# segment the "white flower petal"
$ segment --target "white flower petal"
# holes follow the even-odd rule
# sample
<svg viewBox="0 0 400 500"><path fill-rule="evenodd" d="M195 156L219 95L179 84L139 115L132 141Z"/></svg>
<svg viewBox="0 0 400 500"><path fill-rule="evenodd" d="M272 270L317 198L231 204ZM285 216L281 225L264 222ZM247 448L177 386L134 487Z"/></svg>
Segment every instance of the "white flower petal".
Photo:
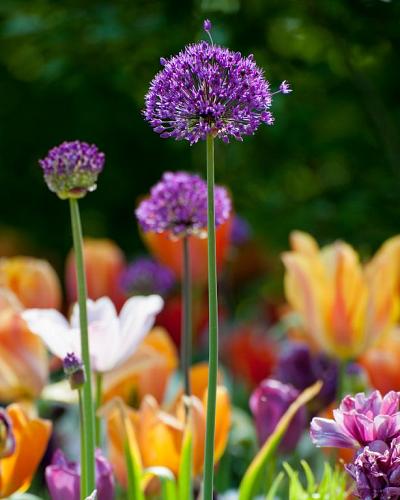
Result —
<svg viewBox="0 0 400 500"><path fill-rule="evenodd" d="M87 305L88 323L97 322L103 322L108 323L118 318L117 313L114 305L112 301L107 297L102 297L95 301L87 298ZM71 326L74 328L80 328L79 317L79 305L76 303L73 308L71 319Z"/></svg>
<svg viewBox="0 0 400 500"><path fill-rule="evenodd" d="M119 322L117 317L106 322L104 321L98 321L90 323L89 328L89 342L91 362L91 367L93 371L102 373L113 369L118 360L120 341Z"/></svg>
<svg viewBox="0 0 400 500"><path fill-rule="evenodd" d="M50 351L56 356L62 359L65 357L68 352L74 352L74 348L73 337L69 328L69 324L63 315L54 309L30 309L23 311L22 316L28 325L29 329L35 334L40 336Z"/></svg>
<svg viewBox="0 0 400 500"><path fill-rule="evenodd" d="M123 363L135 350L154 324L156 315L162 310L164 303L163 299L157 295L152 295L148 296L138 296L128 299L121 310L119 319L120 321L120 332L121 338L120 340L118 364Z"/></svg>

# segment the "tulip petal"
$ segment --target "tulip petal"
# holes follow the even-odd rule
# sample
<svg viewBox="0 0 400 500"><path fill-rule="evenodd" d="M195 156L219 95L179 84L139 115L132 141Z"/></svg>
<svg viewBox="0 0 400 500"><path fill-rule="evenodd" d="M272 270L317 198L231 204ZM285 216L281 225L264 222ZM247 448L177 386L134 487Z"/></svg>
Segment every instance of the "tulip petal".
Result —
<svg viewBox="0 0 400 500"><path fill-rule="evenodd" d="M71 333L68 322L61 313L54 309L28 309L22 313L22 317L27 323L30 330L41 338L53 354L62 359L65 357L68 352L76 352L76 342L75 340L76 334Z"/></svg>
<svg viewBox="0 0 400 500"><path fill-rule="evenodd" d="M113 321L117 319L117 314L116 309L112 301L107 297L101 297L100 299L96 300L87 299L87 306L88 324L100 322L108 323ZM73 328L79 328L80 324L79 319L79 304L75 303L73 309L70 322Z"/></svg>
<svg viewBox="0 0 400 500"><path fill-rule="evenodd" d="M336 422L330 419L320 418L317 417L312 419L310 430L311 438L314 444L318 447L352 448L359 447L359 443L350 436L344 433L342 427Z"/></svg>

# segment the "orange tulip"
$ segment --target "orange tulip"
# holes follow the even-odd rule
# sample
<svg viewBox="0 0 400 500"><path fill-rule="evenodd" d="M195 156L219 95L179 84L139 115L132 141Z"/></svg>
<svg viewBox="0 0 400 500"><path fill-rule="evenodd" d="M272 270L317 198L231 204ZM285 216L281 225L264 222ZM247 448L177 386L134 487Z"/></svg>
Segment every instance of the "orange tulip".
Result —
<svg viewBox="0 0 400 500"><path fill-rule="evenodd" d="M182 241L179 239L171 239L168 233L160 233L148 232L142 234L144 241L155 258L165 265L172 269L178 278L182 279ZM191 259L191 265L192 279L195 284L205 284L207 281L207 238L200 238L192 235L189 239L189 247ZM230 241L231 225L231 219L225 222L216 229L217 269L220 273L227 258Z"/></svg>
<svg viewBox="0 0 400 500"><path fill-rule="evenodd" d="M37 259L29 257L0 258L0 286L8 288L13 291L25 308L52 308L59 309L61 305L61 287L57 276L54 270L47 261Z"/></svg>
<svg viewBox="0 0 400 500"><path fill-rule="evenodd" d="M46 350L40 338L29 331L28 327L21 317L19 312L8 307L0 311L0 401L11 401L26 398L36 398L41 392L47 380L48 374L48 360Z"/></svg>
<svg viewBox="0 0 400 500"><path fill-rule="evenodd" d="M105 374L103 384L103 402L106 402L118 396L127 404L138 407L140 403L146 394L152 394L155 399L159 402L163 400L168 382L172 374L178 366L178 355L176 349L167 332L161 328L154 328L147 336L137 350L123 365L112 371Z"/></svg>
<svg viewBox="0 0 400 500"><path fill-rule="evenodd" d="M319 348L340 359L350 359L358 356L379 337L391 329L398 314L399 260L393 244L380 250L368 265L362 266L356 253L351 246L343 242L337 242L320 249L314 239L309 235L299 232L293 232L291 238L293 251L282 254L286 269L285 284L286 297L293 308L300 316L307 332Z"/></svg>
<svg viewBox="0 0 400 500"><path fill-rule="evenodd" d="M179 466L185 428L185 411L182 395L169 411L163 410L153 396L147 395L143 400L138 411L124 406L135 437L131 447L138 447L142 464L144 468L155 466L168 467L177 477L179 470ZM207 392L203 390L200 398L196 395L191 396L190 401L193 441L193 473L196 477L202 472L205 442L206 410ZM215 440L215 463L220 459L226 447L231 421L231 407L228 392L224 386L219 385L217 389L217 402ZM107 416L107 428L109 440L110 459L114 465L116 475L121 484L126 485L126 471L123 456L122 423L117 411L110 411ZM194 369L196 373L192 376L199 379L192 385L199 390L206 386L207 368L203 366Z"/></svg>
<svg viewBox="0 0 400 500"><path fill-rule="evenodd" d="M84 255L88 293L88 297L94 300L98 299L103 296L109 296L119 310L127 299L121 287L120 280L121 274L125 266L125 258L122 251L113 241L106 239L84 239ZM67 258L66 265L66 278L67 298L70 303L76 302L77 298L75 266L74 259L74 254L72 249Z"/></svg>
<svg viewBox="0 0 400 500"><path fill-rule="evenodd" d="M15 447L12 454L0 459L0 498L6 498L16 492L21 493L26 491L29 487L35 472L46 450L51 432L51 422L37 418L30 418L24 410L17 404L11 404L6 410L11 426L11 430L15 443Z"/></svg>
<svg viewBox="0 0 400 500"><path fill-rule="evenodd" d="M392 390L400 391L400 328L395 328L379 342L366 351L359 361L361 365L365 368L369 377L371 383L374 388L379 390L384 394Z"/></svg>

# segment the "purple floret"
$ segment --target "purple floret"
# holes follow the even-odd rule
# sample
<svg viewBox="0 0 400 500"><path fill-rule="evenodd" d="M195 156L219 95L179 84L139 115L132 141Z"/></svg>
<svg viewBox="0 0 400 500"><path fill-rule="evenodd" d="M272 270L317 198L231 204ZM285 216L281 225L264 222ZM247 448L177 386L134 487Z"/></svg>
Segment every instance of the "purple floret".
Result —
<svg viewBox="0 0 400 500"><path fill-rule="evenodd" d="M244 58L240 53L204 42L189 45L177 55L167 60L160 60L163 68L155 77L145 98L144 116L156 132L163 138L173 137L177 140L187 140L192 144L205 139L210 134L228 143L231 137L241 141L244 135L252 135L263 122L272 126L274 119L269 109L272 103L272 95L268 81L264 77L263 70L257 66L252 55ZM278 92L287 93L289 88L287 83L283 82ZM210 26L206 20L203 27L207 31Z"/></svg>
<svg viewBox="0 0 400 500"><path fill-rule="evenodd" d="M99 173L103 170L105 159L104 153L99 150L96 145L78 141L64 142L60 145L55 147L50 150L45 158L38 161L43 170L46 182L50 190L57 193L61 198L76 197L84 196L89 191L93 191L96 187L96 183Z"/></svg>
<svg viewBox="0 0 400 500"><path fill-rule="evenodd" d="M207 229L207 186L204 180L197 175L189 174L185 172L166 172L161 179L151 190L150 197L141 202L135 213L141 227L146 232L154 232L159 233L168 232L174 237L179 237L191 235L205 236ZM229 218L231 210L231 200L225 188L217 186L215 190L215 223L217 227Z"/></svg>
<svg viewBox="0 0 400 500"><path fill-rule="evenodd" d="M126 293L142 295L158 294L164 296L168 294L176 284L176 278L173 272L167 267L148 257L141 257L133 261L126 269L122 275L121 280L122 287Z"/></svg>

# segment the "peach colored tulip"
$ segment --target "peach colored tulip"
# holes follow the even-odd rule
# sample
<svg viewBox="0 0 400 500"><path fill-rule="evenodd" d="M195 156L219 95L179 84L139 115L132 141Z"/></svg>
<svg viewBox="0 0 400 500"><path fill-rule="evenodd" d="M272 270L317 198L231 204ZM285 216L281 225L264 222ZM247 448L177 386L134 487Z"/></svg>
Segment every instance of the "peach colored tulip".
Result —
<svg viewBox="0 0 400 500"><path fill-rule="evenodd" d="M171 239L168 233L160 233L148 232L142 234L144 241L155 258L165 265L172 269L180 280L182 276L182 241L178 239ZM207 238L201 238L193 236L188 238L191 258L191 264L192 278L195 284L205 284L207 281ZM231 224L231 219L219 226L216 231L217 270L221 272L227 257L230 242Z"/></svg>
<svg viewBox="0 0 400 500"><path fill-rule="evenodd" d="M17 404L8 405L6 412L11 424L11 429L15 442L15 448L12 454L4 458L0 458L0 498L7 498L14 493L22 493L28 489L32 480L34 474L46 450L52 427L51 422L49 421L37 418L30 418L24 410Z"/></svg>
<svg viewBox="0 0 400 500"><path fill-rule="evenodd" d="M176 348L168 334L164 329L157 327L152 330L143 341L134 354L120 367L106 374L103 381L103 402L107 402L116 397L120 397L125 403L134 406L138 406L146 394L152 394L156 401L162 402L168 382L172 374L178 366L178 356Z"/></svg>
<svg viewBox="0 0 400 500"><path fill-rule="evenodd" d="M168 411L161 408L153 396L147 395L143 400L138 411L124 406L125 412L128 416L134 435L134 442L131 446L138 446L143 467L161 466L169 468L177 477L179 470L179 466L185 427L185 413L182 397L178 399L173 408ZM196 476L200 474L203 466L205 439L206 411L207 392L203 391L202 397L190 396L193 437L193 474ZM228 392L224 386L219 385L217 389L217 400L215 446L215 462L219 461L226 447L231 421L231 406ZM122 484L126 485L126 471L123 456L122 423L117 411L110 411L107 416L107 427L109 442L110 458L115 467L115 472L118 479ZM195 376L203 379L207 374L207 370L202 366ZM196 387L200 390L204 383L199 380Z"/></svg>
<svg viewBox="0 0 400 500"><path fill-rule="evenodd" d="M13 257L0 259L0 286L8 288L16 295L24 307L31 308L52 308L59 309L61 305L61 288L60 283L55 271L47 261L29 257Z"/></svg>
<svg viewBox="0 0 400 500"><path fill-rule="evenodd" d="M382 248L366 266L362 266L356 253L350 245L339 241L320 249L314 239L306 233L294 232L291 236L292 251L283 254L283 261L286 267L285 286L287 300L302 319L304 328L319 348L338 358L349 359L357 357L378 338L390 330L398 314L399 263L397 245L390 245Z"/></svg>
<svg viewBox="0 0 400 500"><path fill-rule="evenodd" d="M372 386L380 391L384 394L392 390L396 391L400 391L400 329L395 327L391 332L370 348L365 353L359 360L360 364L365 368L369 377Z"/></svg>
<svg viewBox="0 0 400 500"><path fill-rule="evenodd" d="M125 265L125 258L123 252L113 241L106 239L95 239L89 238L84 240L84 254L87 284L89 298L95 300L103 296L109 296L119 310L125 301L126 297L121 287L120 278ZM70 304L77 300L75 265L73 252L72 249L67 258L66 265L66 279L67 297Z"/></svg>
<svg viewBox="0 0 400 500"><path fill-rule="evenodd" d="M11 401L26 398L36 398L41 392L47 381L48 373L48 360L46 350L40 338L30 332L26 324L23 320L19 312L9 308L0 311L0 401Z"/></svg>

